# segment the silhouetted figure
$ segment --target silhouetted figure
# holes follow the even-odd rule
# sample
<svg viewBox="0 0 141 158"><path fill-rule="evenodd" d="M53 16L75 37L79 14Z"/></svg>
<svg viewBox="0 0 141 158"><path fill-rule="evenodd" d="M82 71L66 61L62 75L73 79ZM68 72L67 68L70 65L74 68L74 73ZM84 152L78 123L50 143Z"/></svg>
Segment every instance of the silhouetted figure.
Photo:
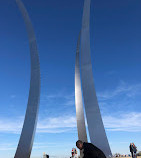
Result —
<svg viewBox="0 0 141 158"><path fill-rule="evenodd" d="M131 142L129 147L132 157L133 158L134 158L133 151L133 144Z"/></svg>
<svg viewBox="0 0 141 158"><path fill-rule="evenodd" d="M102 151L98 148L92 144L91 143L87 143L83 142L80 140L79 139L76 143L76 145L81 151L83 149L84 150L83 154L84 152L84 157L82 158L106 158L106 157Z"/></svg>
<svg viewBox="0 0 141 158"><path fill-rule="evenodd" d="M133 146L134 158L136 158L137 148L133 142Z"/></svg>
<svg viewBox="0 0 141 158"><path fill-rule="evenodd" d="M48 155L44 153L43 158L49 158L49 155Z"/></svg>

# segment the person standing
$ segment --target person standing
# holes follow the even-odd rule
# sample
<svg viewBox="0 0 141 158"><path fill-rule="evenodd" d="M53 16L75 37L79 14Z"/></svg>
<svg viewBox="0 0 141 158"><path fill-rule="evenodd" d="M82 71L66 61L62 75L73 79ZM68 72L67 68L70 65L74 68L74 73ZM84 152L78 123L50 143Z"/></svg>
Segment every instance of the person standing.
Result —
<svg viewBox="0 0 141 158"><path fill-rule="evenodd" d="M91 143L87 143L83 142L80 140L79 139L76 143L76 145L81 151L83 149L84 150L83 154L84 152L84 157L82 158L106 158L105 154L98 148Z"/></svg>
<svg viewBox="0 0 141 158"><path fill-rule="evenodd" d="M136 158L137 148L133 142L133 146L134 158Z"/></svg>
<svg viewBox="0 0 141 158"><path fill-rule="evenodd" d="M69 158L77 158L77 150L74 148L72 148L72 153L71 151L72 156Z"/></svg>
<svg viewBox="0 0 141 158"><path fill-rule="evenodd" d="M44 152L43 154L43 158L49 158L49 155L46 155Z"/></svg>
<svg viewBox="0 0 141 158"><path fill-rule="evenodd" d="M134 158L133 151L133 144L131 142L129 147L132 157L133 158Z"/></svg>

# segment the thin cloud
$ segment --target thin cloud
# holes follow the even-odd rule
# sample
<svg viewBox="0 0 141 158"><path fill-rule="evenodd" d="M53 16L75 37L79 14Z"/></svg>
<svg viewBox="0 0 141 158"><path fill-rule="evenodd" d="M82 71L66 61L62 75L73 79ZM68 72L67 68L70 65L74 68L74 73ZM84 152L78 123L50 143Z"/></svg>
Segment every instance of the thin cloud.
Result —
<svg viewBox="0 0 141 158"><path fill-rule="evenodd" d="M53 143L42 143L38 142L40 143L34 143L33 148L34 149L36 150L37 149L49 148L53 148L59 146L59 144ZM14 150L15 151L17 147L17 144L15 143L0 143L0 151L5 151Z"/></svg>
<svg viewBox="0 0 141 158"><path fill-rule="evenodd" d="M106 91L101 93L98 93L98 97L100 100L100 104L103 104L102 108L106 108L107 110L107 105L111 106L110 107L110 109L113 105L115 107L119 107L124 105L128 105L129 108L129 104L133 99L129 100L129 98L133 98L135 96L140 95L141 88L141 84L129 85L122 81L115 89ZM101 110L103 114L103 119L105 127L107 131L118 131L133 132L137 132L141 131L141 124L140 126L141 118L141 113L133 112L128 112L128 114L124 114L120 112L118 113L111 113L108 116ZM60 133L77 132L76 123L76 118L75 114L69 116L64 114L64 116L54 117L45 118L43 119L39 118L38 124L37 127L37 133ZM12 133L19 134L21 131L24 119L23 117L18 117L20 118L8 119L1 118L0 121L0 132L7 133ZM57 98L64 100L61 105L74 105L74 93L70 93L69 95L65 94L64 91L60 91L54 95L48 95L46 99L52 100L52 101L56 98ZM120 96L124 96L125 100L117 99ZM128 106L123 106L126 107ZM116 102L115 101L116 98Z"/></svg>
<svg viewBox="0 0 141 158"><path fill-rule="evenodd" d="M134 132L141 132L141 123L140 125L141 119L141 113L136 113L134 112L126 114L121 114L113 116L108 115L103 117L104 124L107 131L115 131ZM69 133L78 131L76 129L76 117L74 116L62 116L60 117L54 117L43 119L45 120L39 119L39 121L37 127L37 133L65 133L69 132ZM2 120L1 118L0 125L0 132L7 133L14 133L19 134L21 130L23 120L17 120L19 119L13 120Z"/></svg>
<svg viewBox="0 0 141 158"><path fill-rule="evenodd" d="M0 151L6 151L11 150L15 150L16 146L16 144L10 143L2 143L1 141L0 146Z"/></svg>
<svg viewBox="0 0 141 158"><path fill-rule="evenodd" d="M10 98L12 99L16 98L16 95L11 95Z"/></svg>
<svg viewBox="0 0 141 158"><path fill-rule="evenodd" d="M50 103L54 102L54 100L60 100L60 98L62 103L60 104L67 106L74 106L75 104L75 102L74 93L66 94L66 92L61 90L62 91L52 94L48 94L50 95L43 96L43 98L41 98L41 101L46 101Z"/></svg>
<svg viewBox="0 0 141 158"><path fill-rule="evenodd" d="M117 71L113 70L109 71L105 74L108 75L113 75L117 74Z"/></svg>
<svg viewBox="0 0 141 158"><path fill-rule="evenodd" d="M126 95L128 97L133 97L137 95L140 95L141 88L141 84L139 84L129 85L122 81L121 81L119 85L119 86L112 90L105 90L107 91L97 93L97 95L100 101L101 100L106 100L113 99L115 97L122 95Z"/></svg>
<svg viewBox="0 0 141 158"><path fill-rule="evenodd" d="M103 118L105 126L108 131L117 131L132 132L141 132L141 123L140 125L141 119L141 113L137 113L134 112L127 114L122 114L118 116L117 115L113 116L106 116Z"/></svg>
<svg viewBox="0 0 141 158"><path fill-rule="evenodd" d="M71 132L75 132L76 122L76 118L71 116L65 116L61 117L54 117L43 119L44 120L39 119L39 121L37 125L37 133L62 133ZM3 133L8 133L19 134L21 131L23 123L23 118L21 117L14 120L15 119L0 119L0 132Z"/></svg>
<svg viewBox="0 0 141 158"><path fill-rule="evenodd" d="M15 148L13 147L9 148L11 147L2 147L1 146L0 151L4 151L15 150Z"/></svg>
<svg viewBox="0 0 141 158"><path fill-rule="evenodd" d="M0 121L0 132L3 132L8 133L6 132L11 133L15 133L16 134L20 132L22 124L21 122L23 122L23 119L20 117L19 117L15 119L7 119L1 118Z"/></svg>
<svg viewBox="0 0 141 158"><path fill-rule="evenodd" d="M48 118L43 120L39 120L39 122L37 126L37 132L40 133L62 133L71 132L75 132L76 126L76 118L72 116L64 116L62 117L56 117Z"/></svg>

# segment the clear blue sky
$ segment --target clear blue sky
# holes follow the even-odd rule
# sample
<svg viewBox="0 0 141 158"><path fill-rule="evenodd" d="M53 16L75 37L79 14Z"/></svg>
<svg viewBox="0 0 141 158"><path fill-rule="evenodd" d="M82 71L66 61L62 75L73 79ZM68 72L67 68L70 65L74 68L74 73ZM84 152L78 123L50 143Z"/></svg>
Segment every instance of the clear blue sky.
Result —
<svg viewBox="0 0 141 158"><path fill-rule="evenodd" d="M91 9L91 52L93 68L93 72L96 90L103 119L112 152L129 153L129 143L133 141L140 151L141 149L141 75L140 71L141 67L141 0L92 0ZM75 143L77 137L74 97L74 78L75 54L77 38L81 27L81 23L83 6L83 0L23 0L33 24L37 40L40 59L41 73L41 96L39 117L38 126L32 153L32 158L40 158L43 152L62 157L61 155L70 155L71 148L75 147ZM30 64L29 47L24 22L14 0L1 0L0 9L0 158L13 158L19 138L26 108L27 104L30 80Z"/></svg>

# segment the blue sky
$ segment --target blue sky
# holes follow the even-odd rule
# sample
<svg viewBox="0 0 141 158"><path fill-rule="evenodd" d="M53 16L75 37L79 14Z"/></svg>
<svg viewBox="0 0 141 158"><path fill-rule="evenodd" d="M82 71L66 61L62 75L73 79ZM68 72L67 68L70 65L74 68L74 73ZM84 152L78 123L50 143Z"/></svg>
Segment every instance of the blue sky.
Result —
<svg viewBox="0 0 141 158"><path fill-rule="evenodd" d="M141 0L92 0L91 9L91 52L95 85L102 116L111 148L113 153L119 152L122 153L129 153L129 143L134 142L141 151L141 105L141 75L140 71L141 65L141 11ZM32 21L37 39L40 60L41 72L41 98L38 125L31 158L41 158L43 151L53 156L63 157L62 155L70 156L71 147L75 147L75 142L77 139L76 120L74 98L74 81L75 53L77 40L81 25L83 4L83 0L23 0ZM19 138L24 118L28 97L30 78L30 64L29 47L24 22L14 0L2 0L0 7L0 158L13 158Z"/></svg>

